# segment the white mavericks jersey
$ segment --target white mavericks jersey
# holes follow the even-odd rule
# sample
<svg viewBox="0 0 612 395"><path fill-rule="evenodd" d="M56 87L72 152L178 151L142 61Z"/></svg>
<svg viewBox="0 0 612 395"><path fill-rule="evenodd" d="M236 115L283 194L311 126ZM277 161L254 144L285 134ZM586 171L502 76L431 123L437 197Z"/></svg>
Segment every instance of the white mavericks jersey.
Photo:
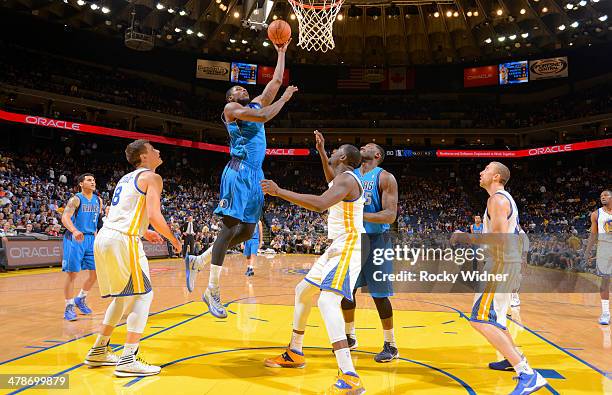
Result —
<svg viewBox="0 0 612 395"><path fill-rule="evenodd" d="M508 192L504 190L500 190L494 194L500 194L507 198L510 204L511 211L507 219L506 226L503 232L507 236L504 246L504 262L520 262L523 249L520 243L518 209L514 200ZM491 233L491 220L486 209L483 218L483 233Z"/></svg>
<svg viewBox="0 0 612 395"><path fill-rule="evenodd" d="M612 214L606 212L603 207L598 209L597 216L597 223L598 237L597 252L598 256L604 254L608 255L612 254Z"/></svg>
<svg viewBox="0 0 612 395"><path fill-rule="evenodd" d="M148 217L146 214L146 194L138 189L137 183L138 177L144 172L149 171L149 169L143 168L139 168L134 171L123 176L117 184L114 191L108 215L104 223L103 228L107 228L115 230L130 236L143 236L149 226Z"/></svg>
<svg viewBox="0 0 612 395"><path fill-rule="evenodd" d="M356 233L361 234L366 232L363 223L363 213L365 201L363 185L358 177L352 171L346 171L343 173L350 174L358 183L361 190L361 195L355 201L341 201L329 208L328 219L328 238L333 240L343 235L351 233ZM329 187L333 186L333 181L329 183Z"/></svg>

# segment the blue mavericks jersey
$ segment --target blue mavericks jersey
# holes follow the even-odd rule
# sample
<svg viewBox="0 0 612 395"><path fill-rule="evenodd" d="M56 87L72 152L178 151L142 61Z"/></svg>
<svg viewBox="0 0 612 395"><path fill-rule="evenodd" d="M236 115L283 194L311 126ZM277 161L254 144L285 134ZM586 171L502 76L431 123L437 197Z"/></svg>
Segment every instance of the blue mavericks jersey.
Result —
<svg viewBox="0 0 612 395"><path fill-rule="evenodd" d="M379 167L376 167L364 175L362 175L359 168L354 170L354 173L358 176L362 183L364 190L365 203L364 208L364 213L368 212L371 213L382 211L382 204L379 185L379 181L380 175L383 169ZM388 231L391 225L385 224L372 223L364 221L363 224L367 234L380 233Z"/></svg>
<svg viewBox="0 0 612 395"><path fill-rule="evenodd" d="M230 155L243 161L257 168L261 168L266 152L266 141L264 125L263 123L236 120L232 122L226 122L223 116L224 122L230 137ZM260 109L262 104L256 103L250 103L246 106L255 109Z"/></svg>
<svg viewBox="0 0 612 395"><path fill-rule="evenodd" d="M475 234L479 233L483 233L483 223L482 223L478 226L475 225L477 224L473 224L472 227L472 233L476 233Z"/></svg>
<svg viewBox="0 0 612 395"><path fill-rule="evenodd" d="M89 200L81 193L77 193L76 195L80 200L80 204L77 210L73 215L71 219L75 227L84 234L93 234L97 231L98 219L100 212L100 201L97 195L93 193L91 200Z"/></svg>

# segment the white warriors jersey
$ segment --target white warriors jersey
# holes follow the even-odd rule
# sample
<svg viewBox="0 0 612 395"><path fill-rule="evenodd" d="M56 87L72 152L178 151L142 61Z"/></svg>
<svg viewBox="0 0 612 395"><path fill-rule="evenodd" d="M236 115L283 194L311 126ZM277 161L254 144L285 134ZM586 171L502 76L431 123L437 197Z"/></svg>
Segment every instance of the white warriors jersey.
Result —
<svg viewBox="0 0 612 395"><path fill-rule="evenodd" d="M607 250L612 250L612 214L605 211L603 207L598 209L597 216L598 243L598 251L603 248Z"/></svg>
<svg viewBox="0 0 612 395"><path fill-rule="evenodd" d="M117 184L114 191L107 219L105 221L103 227L115 230L131 236L142 236L148 228L149 223L146 211L146 194L138 189L137 183L138 177L144 172L149 171L149 169L143 168L138 169L123 176Z"/></svg>
<svg viewBox="0 0 612 395"><path fill-rule="evenodd" d="M345 171L344 173L349 174L358 182L361 192L360 196L355 201L341 201L329 208L328 217L328 239L335 239L343 235L351 233L365 233L365 229L363 223L363 212L365 201L362 184L359 178L351 171ZM333 181L329 183L329 187L332 187Z"/></svg>
<svg viewBox="0 0 612 395"><path fill-rule="evenodd" d="M504 247L504 262L520 262L523 249L520 240L519 230L520 230L519 224L518 209L514 200L508 192L504 190L500 190L494 194L499 194L507 198L510 204L510 212L506 220L506 224L502 233L508 236L505 240ZM491 219L486 209L483 218L483 233L492 233L491 226Z"/></svg>

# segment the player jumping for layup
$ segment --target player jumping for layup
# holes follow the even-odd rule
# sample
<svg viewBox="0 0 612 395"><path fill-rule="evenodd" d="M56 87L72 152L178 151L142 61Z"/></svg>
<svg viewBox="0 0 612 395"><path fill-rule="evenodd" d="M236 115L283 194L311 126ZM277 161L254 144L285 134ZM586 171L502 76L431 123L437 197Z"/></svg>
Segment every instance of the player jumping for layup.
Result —
<svg viewBox="0 0 612 395"><path fill-rule="evenodd" d="M513 198L504 188L510 178L510 170L500 162L490 162L480 174L480 186L488 192L489 197L484 215L483 230L483 235L455 232L450 242L463 242L482 245L486 245L488 258L485 267L485 271L492 273L514 268L520 275L521 257L521 250L519 244L518 209ZM501 353L518 374L518 382L511 395L525 395L533 393L547 384L546 380L537 372L530 367L526 359L519 351L506 327L506 316L510 302L510 288L504 292L497 289L498 283L487 283L482 292L476 292L470 320L472 327L482 334L493 347Z"/></svg>
<svg viewBox="0 0 612 395"><path fill-rule="evenodd" d="M344 328L340 305L343 297L352 300L354 287L361 270L361 234L366 231L363 227L364 191L358 176L353 171L361 164L361 156L356 147L347 144L334 151L329 161L334 176L329 185L329 189L320 196L295 193L278 187L273 181L262 180L262 189L267 194L278 197L313 211L322 212L329 209L328 218L328 237L333 240L330 246L311 268L305 278L296 286L293 328L290 344L285 352L276 358L266 359L265 366L272 367L301 368L305 366L305 358L302 350L304 333L308 317L313 304L313 297L321 290L318 303L337 361L340 373L336 381L326 393L359 395L365 391L360 379L355 372Z"/></svg>
<svg viewBox="0 0 612 395"><path fill-rule="evenodd" d="M392 248L387 232L397 216L398 188L396 179L392 174L378 167L383 161L385 156L384 149L375 143L368 143L360 149L362 161L361 166L353 171L363 183L365 200L364 215L364 227L370 241L370 252L380 248L385 249ZM400 357L396 344L393 329L393 311L389 297L393 295L392 283L388 281L375 281L373 272L381 270L385 273L392 273L392 261L386 260L381 267L374 266L372 262L373 256L369 254L356 285L355 290L366 285L375 303L383 328L384 341L383 350L373 358L378 362L389 362ZM350 349L357 348L354 319L356 304L354 296L352 301L345 298L342 302L342 308L345 321L345 331ZM324 138L320 132L315 131L317 146L322 162L327 181L331 181L334 177L333 170L329 165L327 155L324 148Z"/></svg>
<svg viewBox="0 0 612 395"><path fill-rule="evenodd" d="M102 297L112 297L95 343L86 356L85 364L93 367L115 365L115 375L120 377L156 375L161 371L160 367L147 364L137 355L140 339L145 328L153 296L148 263L141 240L141 236L153 243L163 243L163 239L154 231L148 230L149 223L163 236L169 240L177 252L181 251L181 246L170 229L161 213L161 195L163 188L162 177L154 172L162 163L159 152L147 140L136 140L128 145L125 152L128 160L136 169L122 177L115 188L108 216L95 241L95 256L98 263L98 274L100 293ZM121 358L113 354L109 346L110 337L114 329L124 314L127 314L127 335Z"/></svg>
<svg viewBox="0 0 612 395"><path fill-rule="evenodd" d="M81 192L70 198L62 215L62 223L67 229L63 241L63 251L62 270L67 273L64 289L66 305L63 319L74 322L77 318L74 308L75 304L83 314L91 314L92 310L87 305L85 301L88 292L96 281L96 271L94 257L94 241L98 223L98 219L101 212L101 202L97 194L95 194L96 184L93 174L87 173L79 175L78 180ZM88 275L77 297L73 299L74 283L77 275L80 270L86 271Z"/></svg>
<svg viewBox="0 0 612 395"><path fill-rule="evenodd" d="M266 151L266 141L264 123L274 118L297 90L295 86L289 86L279 100L272 103L282 83L285 64L285 55L289 42L280 47L275 45L278 52L278 59L273 78L267 85L262 94L251 101L247 90L239 85L229 89L226 94L227 101L222 118L230 136L230 151L231 159L224 169L221 181L220 200L215 213L222 216L222 225L212 246L199 256L186 255L185 259L187 287L191 293L195 287L195 278L198 272L208 262L212 263L209 278L209 283L203 295L203 299L207 304L212 315L218 318L227 318L227 312L220 299L219 282L222 267L227 249L251 238L262 211L264 199L260 184L263 177L262 165Z"/></svg>
<svg viewBox="0 0 612 395"><path fill-rule="evenodd" d="M584 252L584 261L586 262L590 255L593 244L597 241L596 259L597 273L601 276L600 291L602 311L599 321L600 325L610 325L609 291L610 285L610 277L612 274L612 190L604 190L600 196L602 207L591 213L591 225L590 234L587 245Z"/></svg>

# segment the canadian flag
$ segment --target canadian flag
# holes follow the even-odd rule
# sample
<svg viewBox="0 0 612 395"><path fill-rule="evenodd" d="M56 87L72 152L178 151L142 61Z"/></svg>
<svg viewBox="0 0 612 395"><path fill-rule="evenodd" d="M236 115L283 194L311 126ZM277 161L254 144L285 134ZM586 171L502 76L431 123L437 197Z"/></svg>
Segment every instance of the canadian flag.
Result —
<svg viewBox="0 0 612 395"><path fill-rule="evenodd" d="M388 69L388 79L387 77L388 85L388 90L407 90L406 77L406 67L393 67Z"/></svg>

